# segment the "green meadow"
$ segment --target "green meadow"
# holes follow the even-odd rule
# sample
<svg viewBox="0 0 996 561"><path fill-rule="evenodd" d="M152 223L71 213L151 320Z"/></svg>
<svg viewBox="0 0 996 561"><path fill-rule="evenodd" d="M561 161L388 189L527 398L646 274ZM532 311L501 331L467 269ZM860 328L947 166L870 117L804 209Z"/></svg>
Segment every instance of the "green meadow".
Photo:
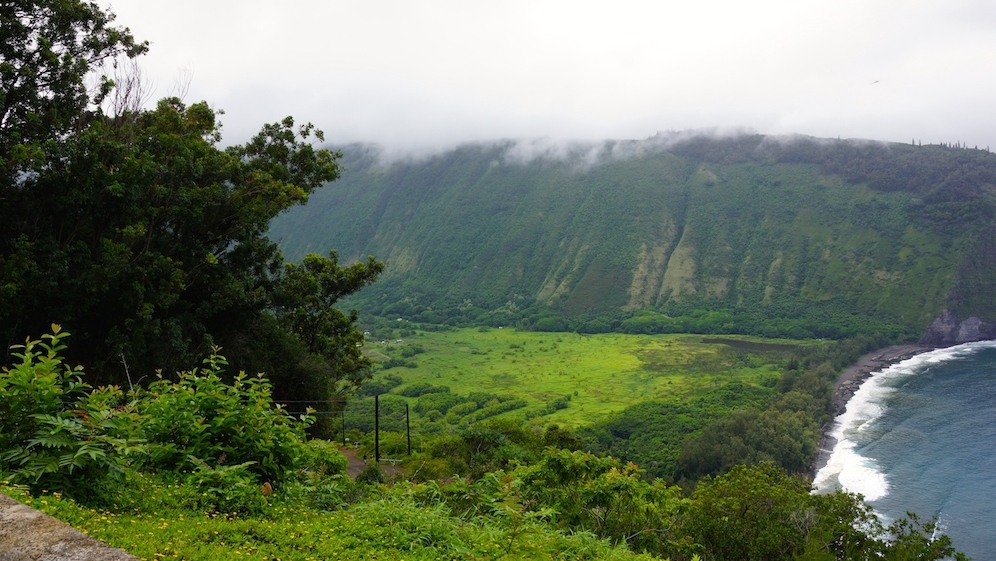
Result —
<svg viewBox="0 0 996 561"><path fill-rule="evenodd" d="M374 373L374 384L392 376L404 380L388 392L400 398L404 389L420 383L448 387L451 393L465 395L474 392L494 393L525 400L529 407L506 414L517 415L569 395L569 406L544 416L545 421L577 426L590 423L594 418L646 401L683 401L732 381L772 388L780 378L781 370L793 350L820 343L741 337L711 337L695 335L647 335L529 332L506 328L466 328L447 331L400 330L408 336L397 338L368 337L364 351L382 366ZM382 369L385 363L393 359L406 365Z"/></svg>

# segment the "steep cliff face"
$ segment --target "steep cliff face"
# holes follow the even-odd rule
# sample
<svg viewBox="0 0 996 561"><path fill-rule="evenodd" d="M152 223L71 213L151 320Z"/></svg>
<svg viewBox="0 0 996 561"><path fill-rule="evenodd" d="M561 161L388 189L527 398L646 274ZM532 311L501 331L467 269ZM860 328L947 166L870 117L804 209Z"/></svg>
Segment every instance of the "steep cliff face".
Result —
<svg viewBox="0 0 996 561"><path fill-rule="evenodd" d="M296 208L275 220L271 232L290 260L335 248L344 259L364 259L370 254L389 262L383 277L354 304L364 312L435 321L458 315L472 321L491 313L519 313L515 319L561 316L565 319L611 317L616 324L634 314L655 325L686 314L700 327L674 325L668 328L790 336L828 337L884 329L910 336L918 334L946 308L957 319L941 321L927 339L942 341L985 336L996 315L996 154L983 151L875 143L748 136L739 138L597 143L561 153L525 157L514 142L465 146L418 161L382 162L365 147L343 147L347 170L337 183L314 194L307 206ZM801 328L775 325L786 318Z"/></svg>
<svg viewBox="0 0 996 561"><path fill-rule="evenodd" d="M923 344L942 346L982 340L996 339L996 225L975 218L982 224L967 240L966 248L955 277L955 281L947 299L946 307L925 331L920 341Z"/></svg>
<svg viewBox="0 0 996 561"><path fill-rule="evenodd" d="M937 346L945 346L976 341L996 339L996 323L982 321L979 317L971 316L963 320L959 319L952 311L946 309L929 325L918 344Z"/></svg>

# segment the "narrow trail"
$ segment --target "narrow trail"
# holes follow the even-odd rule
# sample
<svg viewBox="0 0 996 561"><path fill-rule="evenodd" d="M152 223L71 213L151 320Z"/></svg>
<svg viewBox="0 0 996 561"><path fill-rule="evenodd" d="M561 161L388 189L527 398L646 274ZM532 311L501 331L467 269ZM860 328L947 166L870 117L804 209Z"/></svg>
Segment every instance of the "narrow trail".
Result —
<svg viewBox="0 0 996 561"><path fill-rule="evenodd" d="M372 458L368 458L366 461L358 454L358 450L350 446L345 447L340 447L339 450L345 455L349 462L347 469L347 473L352 480L369 465L374 463ZM382 463L380 467L387 479L390 480L399 474L404 472L403 467Z"/></svg>

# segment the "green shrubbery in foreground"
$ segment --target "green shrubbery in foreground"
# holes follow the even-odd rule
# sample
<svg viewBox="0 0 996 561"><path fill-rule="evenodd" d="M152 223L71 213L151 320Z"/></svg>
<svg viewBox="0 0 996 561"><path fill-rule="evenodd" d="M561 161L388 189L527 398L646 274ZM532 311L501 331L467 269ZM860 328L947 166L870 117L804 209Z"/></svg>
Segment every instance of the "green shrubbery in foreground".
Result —
<svg viewBox="0 0 996 561"><path fill-rule="evenodd" d="M267 380L236 375L230 384L223 381L224 358L209 356L203 367L152 383L148 389L92 388L81 382L81 370L66 366L59 355L66 335L57 329L41 341L28 341L15 356L20 361L0 374L0 468L4 491L107 542L145 558L216 559L238 557L265 559L454 559L621 559L661 557L684 559L939 559L955 554L946 535L931 539L936 527L910 516L885 530L859 496L843 493L811 495L808 482L770 463L736 467L720 477L703 479L688 497L678 487L649 480L639 467L607 457L549 447L530 463L513 462L475 478L417 483L398 481L392 486L355 483L345 476L346 459L327 442L306 440L304 431L311 418L293 418L271 402Z"/></svg>

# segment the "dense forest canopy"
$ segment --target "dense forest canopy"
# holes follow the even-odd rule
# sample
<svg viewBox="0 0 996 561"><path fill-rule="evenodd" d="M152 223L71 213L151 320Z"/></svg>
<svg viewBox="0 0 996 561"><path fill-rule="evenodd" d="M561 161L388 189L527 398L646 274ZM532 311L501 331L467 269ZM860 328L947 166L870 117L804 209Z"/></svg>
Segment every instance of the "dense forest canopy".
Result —
<svg viewBox="0 0 996 561"><path fill-rule="evenodd" d="M542 149L518 142L467 145L423 159L383 161L371 146L342 146L347 169L337 187L276 219L269 233L291 257L331 244L347 257L377 254L389 263L381 282L354 302L364 311L431 322L507 324L542 330L732 333L772 336L841 338L862 333L886 333L895 339L916 337L946 307L962 318L973 314L991 322L996 316L991 298L996 270L993 243L996 220L996 156L985 150L797 137L679 135L661 135L641 141L616 141Z"/></svg>

